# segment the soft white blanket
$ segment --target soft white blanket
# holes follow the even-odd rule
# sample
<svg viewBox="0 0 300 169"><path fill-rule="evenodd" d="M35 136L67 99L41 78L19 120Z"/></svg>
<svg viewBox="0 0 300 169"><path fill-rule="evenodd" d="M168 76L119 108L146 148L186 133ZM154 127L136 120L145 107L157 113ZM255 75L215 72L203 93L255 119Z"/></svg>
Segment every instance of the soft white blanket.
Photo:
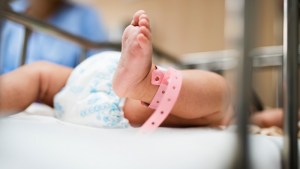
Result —
<svg viewBox="0 0 300 169"><path fill-rule="evenodd" d="M210 169L222 169L231 165L234 158L236 141L236 137L233 132L207 128L159 128L153 135L137 135L138 129L134 128L122 129L112 129L94 128L63 122L53 117L53 113L51 108L38 105L34 105L23 113L0 120L0 159L1 169L55 169L135 169L197 169L201 168ZM251 154L253 161L253 167L256 169L264 169L268 168L277 169L281 168L281 153L282 141L280 137L258 136L251 136Z"/></svg>

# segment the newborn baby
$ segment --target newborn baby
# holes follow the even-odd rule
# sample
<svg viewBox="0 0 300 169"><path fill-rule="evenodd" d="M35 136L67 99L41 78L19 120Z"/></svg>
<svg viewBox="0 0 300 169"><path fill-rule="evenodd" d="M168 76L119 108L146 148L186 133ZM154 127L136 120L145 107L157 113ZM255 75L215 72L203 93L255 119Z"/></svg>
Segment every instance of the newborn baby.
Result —
<svg viewBox="0 0 300 169"><path fill-rule="evenodd" d="M152 76L157 72L166 75L163 70L158 69L152 62L152 49L150 23L149 19L145 12L141 10L134 14L132 22L125 30L122 39L122 52L104 52L90 58L85 61L73 70L70 68L46 62L37 62L23 66L16 70L0 77L0 111L3 115L7 115L18 112L23 110L35 101L39 101L55 108L57 118L67 121L93 126L111 128L122 128L130 126L141 126L150 116L155 111L147 106L151 104L154 97L160 94L158 92L161 85L154 85L152 81ZM177 127L192 126L223 125L228 123L231 117L231 113L227 113L230 108L230 99L228 86L224 78L212 72L197 70L185 70L179 71L182 76L182 85L176 101L169 114L162 124L164 126Z"/></svg>

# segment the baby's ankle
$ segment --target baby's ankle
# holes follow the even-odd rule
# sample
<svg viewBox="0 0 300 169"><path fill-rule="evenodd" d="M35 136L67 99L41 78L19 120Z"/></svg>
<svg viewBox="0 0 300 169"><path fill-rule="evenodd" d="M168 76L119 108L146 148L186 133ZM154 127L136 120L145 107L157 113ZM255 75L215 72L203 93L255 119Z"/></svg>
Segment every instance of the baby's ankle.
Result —
<svg viewBox="0 0 300 169"><path fill-rule="evenodd" d="M151 83L152 73L155 69L155 65L152 64L151 68L146 77L137 85L135 89L131 90L133 91L129 93L127 97L133 99L140 100L147 103L150 103L152 99L157 91L159 86L152 85Z"/></svg>

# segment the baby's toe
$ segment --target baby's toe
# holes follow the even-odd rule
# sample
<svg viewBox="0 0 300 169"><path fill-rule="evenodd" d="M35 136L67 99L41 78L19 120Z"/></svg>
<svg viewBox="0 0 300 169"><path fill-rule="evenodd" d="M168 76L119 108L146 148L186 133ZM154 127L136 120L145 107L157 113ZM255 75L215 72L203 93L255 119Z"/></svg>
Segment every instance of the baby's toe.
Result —
<svg viewBox="0 0 300 169"><path fill-rule="evenodd" d="M131 24L135 26L138 26L139 22L140 16L146 12L144 10L140 10L138 11L134 14L133 19Z"/></svg>
<svg viewBox="0 0 300 169"><path fill-rule="evenodd" d="M143 26L141 27L140 28L140 33L142 33L149 41L151 38L151 33L149 29L144 26Z"/></svg>
<svg viewBox="0 0 300 169"><path fill-rule="evenodd" d="M150 28L150 22L148 16L146 14L142 14L141 16L140 14L139 21L138 25L140 26L144 26L148 28L149 30Z"/></svg>
<svg viewBox="0 0 300 169"><path fill-rule="evenodd" d="M149 45L149 40L145 35L140 33L137 37L137 40L141 48L144 49L148 47Z"/></svg>

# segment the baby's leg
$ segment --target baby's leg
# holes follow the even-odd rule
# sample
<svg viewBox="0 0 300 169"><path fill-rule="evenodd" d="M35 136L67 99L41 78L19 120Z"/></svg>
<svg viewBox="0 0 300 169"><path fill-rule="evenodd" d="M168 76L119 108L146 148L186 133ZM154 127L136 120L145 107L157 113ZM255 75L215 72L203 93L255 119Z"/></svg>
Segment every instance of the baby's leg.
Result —
<svg viewBox="0 0 300 169"><path fill-rule="evenodd" d="M134 16L132 24L127 27L123 35L122 44L122 56L117 70L114 77L113 86L116 93L120 96L139 100L150 103L158 88L158 86L151 85L151 76L152 72L155 68L151 60L152 56L151 33L148 18L144 11L138 11ZM222 121L228 108L230 98L228 96L228 88L227 84L223 78L217 74L205 71L195 70L189 70L185 71L182 71L183 77L183 81L182 88L177 101L171 113L175 117L186 120L205 119L202 124L214 124ZM143 110L138 106L132 104L128 107L131 107L132 112L136 109ZM124 110L127 117L133 114L125 109ZM149 113L146 110L142 113Z"/></svg>
<svg viewBox="0 0 300 169"><path fill-rule="evenodd" d="M264 110L265 111L255 113L251 118L252 123L253 123L261 127L268 127L275 126L282 127L283 121L283 113L282 109L276 108L278 109L274 109Z"/></svg>
<svg viewBox="0 0 300 169"><path fill-rule="evenodd" d="M72 70L72 69L54 64L46 62L37 62L20 67L16 70L6 74L0 76L0 114L9 114L18 112L23 110L29 106L32 102L39 101L51 106L53 105L53 98L56 93L60 91L65 84Z"/></svg>

